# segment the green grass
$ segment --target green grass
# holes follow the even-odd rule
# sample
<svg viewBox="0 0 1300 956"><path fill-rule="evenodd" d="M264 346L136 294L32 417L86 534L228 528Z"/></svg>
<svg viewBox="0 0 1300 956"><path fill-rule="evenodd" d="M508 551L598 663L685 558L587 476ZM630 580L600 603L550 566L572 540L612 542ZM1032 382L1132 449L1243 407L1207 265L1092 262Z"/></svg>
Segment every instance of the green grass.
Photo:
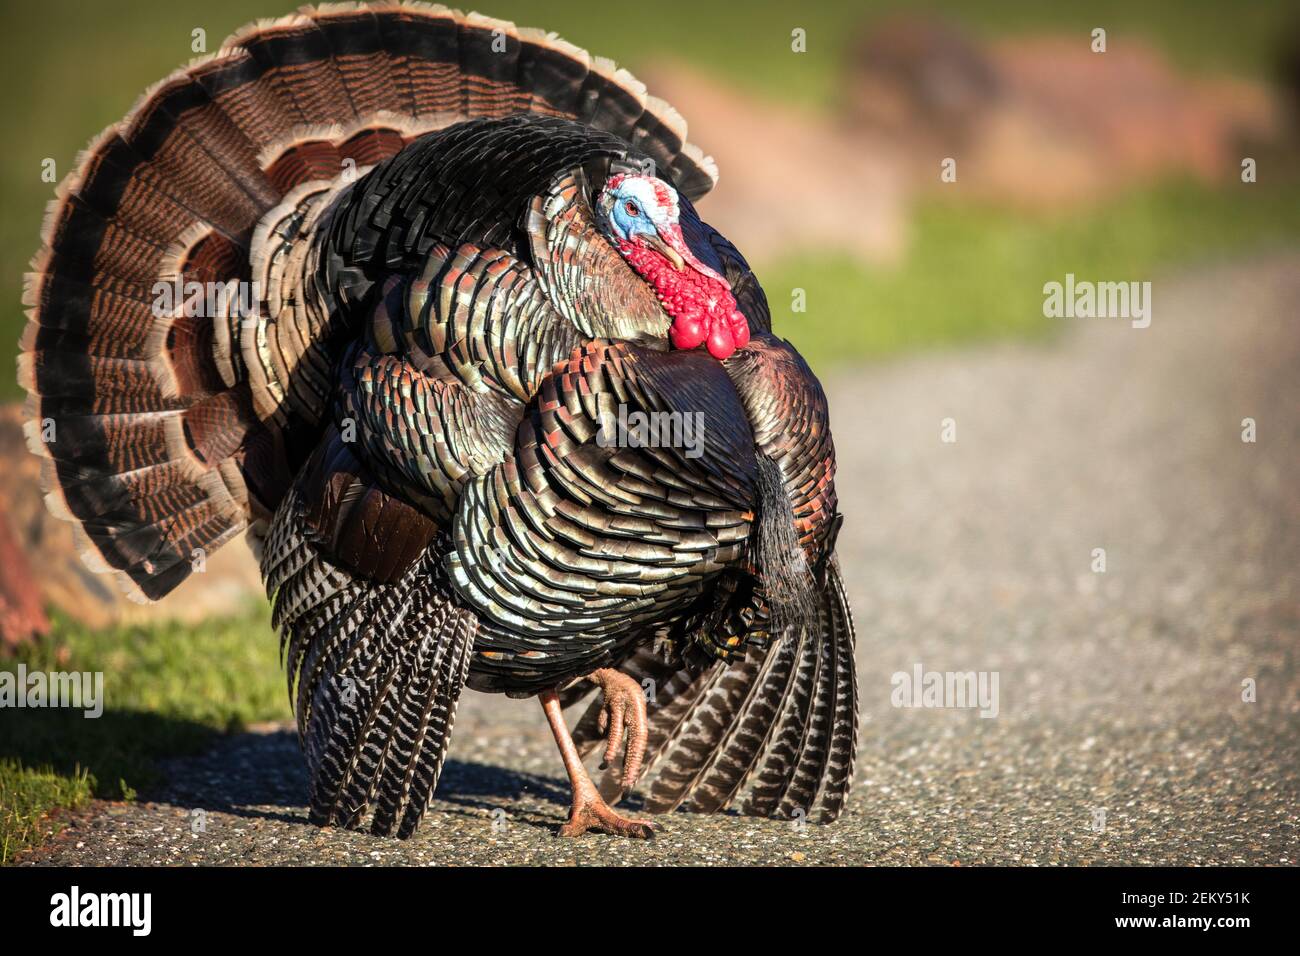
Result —
<svg viewBox="0 0 1300 956"><path fill-rule="evenodd" d="M4 662L3 669L15 671L21 661L30 671L101 671L104 676L104 712L98 719L85 718L80 711L61 709L6 710L0 725L0 864L38 837L40 821L55 807L75 807L92 796L107 799L132 799L135 791L158 783L158 758L201 751L218 733L236 730L254 722L291 716L278 659L278 645L265 608L259 605L233 618L194 627L172 624L91 632L65 619L57 620L51 636L22 651L17 659Z"/></svg>
<svg viewBox="0 0 1300 956"><path fill-rule="evenodd" d="M1258 184L1216 189L1184 182L1151 188L1061 219L985 206L973 207L930 201L919 208L910 247L898 267L863 267L846 258L812 252L757 270L772 306L776 331L794 342L818 370L907 350L955 345L984 339L1051 335L1062 323L1044 318L1042 285L1072 272L1080 279L1119 281L1157 280L1159 270L1230 256L1243 256L1300 240L1300 182L1293 180L1270 186ZM791 312L792 289L806 291L807 313Z"/></svg>
<svg viewBox="0 0 1300 956"><path fill-rule="evenodd" d="M0 866L8 863L18 851L37 842L46 828L50 811L55 808L75 809L90 799L93 786L87 773L77 768L67 776L48 769L37 770L25 767L15 760L0 757Z"/></svg>

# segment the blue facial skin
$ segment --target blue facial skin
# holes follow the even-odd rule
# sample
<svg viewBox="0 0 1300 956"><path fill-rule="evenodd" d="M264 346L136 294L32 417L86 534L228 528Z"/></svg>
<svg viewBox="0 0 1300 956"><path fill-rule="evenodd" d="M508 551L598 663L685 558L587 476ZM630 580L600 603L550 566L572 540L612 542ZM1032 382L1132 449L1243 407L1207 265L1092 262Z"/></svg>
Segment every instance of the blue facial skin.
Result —
<svg viewBox="0 0 1300 956"><path fill-rule="evenodd" d="M639 200L617 192L613 195L614 201L609 216L615 231L619 238L629 240L638 235L654 234L656 231L654 225L646 215ZM627 209L629 202L636 208L635 216Z"/></svg>

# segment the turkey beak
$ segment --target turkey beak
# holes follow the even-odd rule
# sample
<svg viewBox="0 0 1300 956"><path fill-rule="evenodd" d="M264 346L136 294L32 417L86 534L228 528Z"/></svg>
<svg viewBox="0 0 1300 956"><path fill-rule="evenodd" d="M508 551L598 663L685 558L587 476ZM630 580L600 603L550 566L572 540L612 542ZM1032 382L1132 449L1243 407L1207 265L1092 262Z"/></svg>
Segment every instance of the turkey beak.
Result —
<svg viewBox="0 0 1300 956"><path fill-rule="evenodd" d="M674 223L661 226L653 237L655 241L652 245L670 261L679 272L689 268L719 283L725 288L730 289L730 285L726 279L717 272L699 260L687 243L679 225Z"/></svg>
<svg viewBox="0 0 1300 956"><path fill-rule="evenodd" d="M685 261L680 253L663 240L657 233L646 234L644 240L646 244L657 251L669 261L677 272L685 271Z"/></svg>

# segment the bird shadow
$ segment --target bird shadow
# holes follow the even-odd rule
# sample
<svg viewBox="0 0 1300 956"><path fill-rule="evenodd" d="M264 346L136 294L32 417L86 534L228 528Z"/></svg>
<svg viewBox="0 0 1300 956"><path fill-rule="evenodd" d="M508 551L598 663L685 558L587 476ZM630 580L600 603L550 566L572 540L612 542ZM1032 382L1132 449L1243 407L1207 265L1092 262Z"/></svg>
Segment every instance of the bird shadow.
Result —
<svg viewBox="0 0 1300 956"><path fill-rule="evenodd" d="M199 722L145 711L106 709L98 719L87 720L78 711L49 710L9 712L0 724L0 758L28 766L49 768L64 776L80 775L90 768L94 796L112 800L123 799L135 788L139 801L177 808L191 814L198 810L246 819L308 825L306 802L309 780L295 729L279 727L224 735ZM434 797L433 812L478 819L509 805L511 820L553 831L570 807L570 789L562 775L552 776L452 756L446 760Z"/></svg>
<svg viewBox="0 0 1300 956"><path fill-rule="evenodd" d="M268 732L246 733L226 738L202 755L162 761L163 784L142 793L144 799L189 811L202 810L241 818L307 824L306 798L309 780L295 731L277 730ZM571 795L565 780L491 764L447 758L434 795L438 812L477 819L512 800L527 798L567 810ZM554 815L541 815L526 811L512 811L512 819L544 829L554 829L558 822Z"/></svg>

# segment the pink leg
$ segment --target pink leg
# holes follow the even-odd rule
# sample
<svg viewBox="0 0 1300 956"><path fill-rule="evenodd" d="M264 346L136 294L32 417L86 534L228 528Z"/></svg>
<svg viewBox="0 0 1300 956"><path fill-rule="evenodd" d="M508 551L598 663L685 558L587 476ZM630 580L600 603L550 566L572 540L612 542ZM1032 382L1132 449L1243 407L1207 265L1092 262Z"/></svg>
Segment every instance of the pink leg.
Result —
<svg viewBox="0 0 1300 956"><path fill-rule="evenodd" d="M627 819L615 812L601 797L582 763L575 745L564 720L559 699L555 691L549 690L541 693L539 697L557 743L573 792L573 802L569 820L559 830L559 836L578 836L592 829L632 838L646 839L652 836L655 827L648 821Z"/></svg>

